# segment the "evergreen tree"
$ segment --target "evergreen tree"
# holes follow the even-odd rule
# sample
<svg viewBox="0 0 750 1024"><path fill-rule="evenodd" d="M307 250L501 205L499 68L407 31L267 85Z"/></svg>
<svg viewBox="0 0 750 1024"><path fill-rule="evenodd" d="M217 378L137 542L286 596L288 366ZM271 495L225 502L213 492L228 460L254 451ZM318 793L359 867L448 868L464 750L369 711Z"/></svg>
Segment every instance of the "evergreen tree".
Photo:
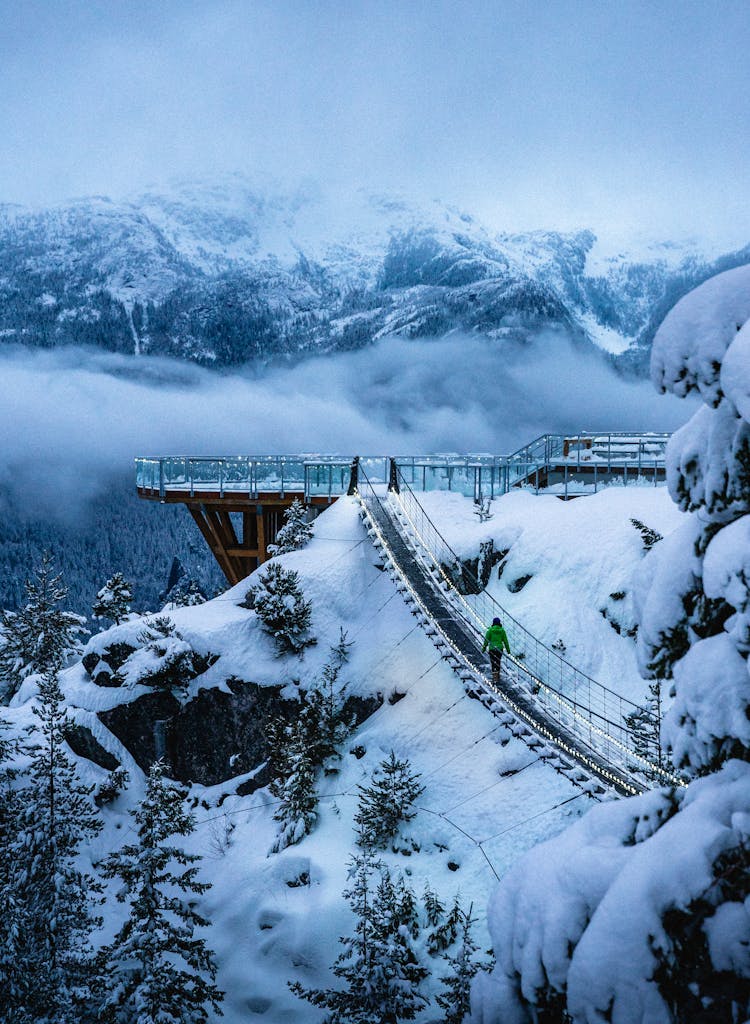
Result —
<svg viewBox="0 0 750 1024"><path fill-rule="evenodd" d="M273 638L280 656L289 653L301 655L306 647L317 643L316 639L309 634L312 611L310 602L305 600L300 585L299 574L295 571L285 569L280 563L271 562L257 584L249 590L246 599L248 606L255 610L263 625L264 631Z"/></svg>
<svg viewBox="0 0 750 1024"><path fill-rule="evenodd" d="M272 848L274 853L299 842L312 831L317 819L317 794L315 788L315 769L310 752L307 723L302 719L297 719L285 728L282 737L282 750L276 755L281 777L274 778L269 787L272 794L281 801L274 814L274 819L280 823L280 829Z"/></svg>
<svg viewBox="0 0 750 1024"><path fill-rule="evenodd" d="M440 924L444 918L445 914L445 909L437 894L426 883L423 898L426 919L428 927L433 928Z"/></svg>
<svg viewBox="0 0 750 1024"><path fill-rule="evenodd" d="M122 574L118 572L113 575L98 592L92 609L93 615L96 619L107 619L118 625L126 618L130 611L132 598L132 585L125 580Z"/></svg>
<svg viewBox="0 0 750 1024"><path fill-rule="evenodd" d="M68 595L60 574L55 574L51 555L45 554L35 571L34 578L25 582L26 604L17 612L0 611L0 624L2 640L0 647L0 701L7 704L26 677L32 674L54 674L64 667L71 655L81 652L79 637L87 632L84 628L85 618L59 608Z"/></svg>
<svg viewBox="0 0 750 1024"><path fill-rule="evenodd" d="M184 697L190 682L205 671L215 660L215 656L200 654L194 650L177 629L168 615L151 617L137 638L151 657L143 659L138 654L130 656L137 662L135 668L131 670L129 661L124 662L124 668L128 673L128 680L131 685L137 683L168 691Z"/></svg>
<svg viewBox="0 0 750 1024"><path fill-rule="evenodd" d="M649 696L644 705L638 707L625 717L625 723L631 735L634 752L647 761L658 770L643 766L639 761L632 765L648 778L657 783L661 777L660 771L673 771L673 766L669 758L662 748L660 732L663 712L662 703L662 680L656 679L649 684Z"/></svg>
<svg viewBox="0 0 750 1024"><path fill-rule="evenodd" d="M359 826L362 841L373 848L384 849L396 836L401 824L412 820L417 812L411 808L425 789L419 784L419 773L411 773L409 760L400 761L392 750L390 754L375 770L369 787L359 786L360 795L358 809L355 816L355 823Z"/></svg>
<svg viewBox="0 0 750 1024"><path fill-rule="evenodd" d="M182 580L169 592L167 604L173 607L190 607L199 605L205 603L207 599L196 580L192 578L180 579Z"/></svg>
<svg viewBox="0 0 750 1024"><path fill-rule="evenodd" d="M34 741L27 747L32 759L27 782L11 802L12 817L6 838L0 898L4 910L0 927L0 975L3 981L3 1021L60 1024L86 1019L94 963L89 933L99 923L91 908L102 887L77 867L76 861L81 845L97 834L102 825L91 803L92 788L79 784L73 764L67 754L64 739L68 720L56 674L50 671L40 679L39 705L33 708L39 724L30 731Z"/></svg>
<svg viewBox="0 0 750 1024"><path fill-rule="evenodd" d="M659 532L649 527L641 521L635 518L631 518L630 522L641 534L644 550L646 552L650 551L663 537Z"/></svg>
<svg viewBox="0 0 750 1024"><path fill-rule="evenodd" d="M308 737L313 765L324 767L333 759L341 759L340 748L353 728L353 719L345 714L345 685L338 684L341 670L348 659L352 643L348 641L346 633L342 628L338 644L331 648L330 656L322 671L322 677L305 695L306 708L304 716L308 727Z"/></svg>
<svg viewBox="0 0 750 1024"><path fill-rule="evenodd" d="M284 516L284 525L277 533L276 542L268 547L269 553L274 556L278 556L298 550L305 546L313 536L313 524L306 521L306 511L302 502L298 499L294 499Z"/></svg>
<svg viewBox="0 0 750 1024"><path fill-rule="evenodd" d="M298 982L290 986L293 992L318 1007L328 1010L323 1024L397 1024L401 1021L411 1020L429 1003L419 989L428 972L420 964L411 943L410 930L400 918L400 909L406 904L404 880L393 883L390 873L366 846L351 857L349 873L352 884L344 892L356 919L354 934L340 939L343 949L333 967L333 974L344 982L344 988L321 990L304 989Z"/></svg>
<svg viewBox="0 0 750 1024"><path fill-rule="evenodd" d="M427 943L427 949L430 955L442 953L450 947L456 940L460 931L463 913L457 893L450 911L446 917L439 920L428 936Z"/></svg>
<svg viewBox="0 0 750 1024"><path fill-rule="evenodd" d="M476 958L478 947L473 938L471 932L476 920L472 915L472 904L467 911L460 914L460 943L457 950L453 955L445 957L450 969L449 974L440 977L444 987L443 992L436 996L436 1002L446 1012L444 1020L445 1024L462 1024L470 1010L470 992L473 979L482 965Z"/></svg>
<svg viewBox="0 0 750 1024"><path fill-rule="evenodd" d="M194 820L184 809L182 798L164 777L164 764L156 762L149 772L144 799L132 813L138 838L107 858L103 867L104 878L122 880L123 886L117 893L117 900L129 903L129 916L111 943L100 951L103 979L100 995L100 1020L109 1024L207 1024L213 1013L220 1016L223 993L215 986L216 965L204 939L195 936L195 929L210 924L193 909L193 897L206 891L210 885L196 881L198 857L166 842L173 836L188 836L194 829Z"/></svg>

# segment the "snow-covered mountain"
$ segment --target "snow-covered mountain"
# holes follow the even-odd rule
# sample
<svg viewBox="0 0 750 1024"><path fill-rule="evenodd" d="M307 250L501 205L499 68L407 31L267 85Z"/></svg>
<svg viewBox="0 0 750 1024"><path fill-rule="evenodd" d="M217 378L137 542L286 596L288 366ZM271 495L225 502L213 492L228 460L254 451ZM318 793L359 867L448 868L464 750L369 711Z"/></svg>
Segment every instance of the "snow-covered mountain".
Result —
<svg viewBox="0 0 750 1024"><path fill-rule="evenodd" d="M0 206L0 341L37 347L83 344L120 352L166 354L217 366L362 347L387 334L426 338L457 330L483 333L492 339L524 338L544 327L560 328L601 348L637 371L644 369L655 325L679 296L717 271L746 261L750 247L726 254L691 243L615 248L589 231L496 233L471 216L438 202L420 205L398 197L367 194L330 198L311 185L287 192L232 176L214 184L185 184L119 201L95 196L45 210Z"/></svg>

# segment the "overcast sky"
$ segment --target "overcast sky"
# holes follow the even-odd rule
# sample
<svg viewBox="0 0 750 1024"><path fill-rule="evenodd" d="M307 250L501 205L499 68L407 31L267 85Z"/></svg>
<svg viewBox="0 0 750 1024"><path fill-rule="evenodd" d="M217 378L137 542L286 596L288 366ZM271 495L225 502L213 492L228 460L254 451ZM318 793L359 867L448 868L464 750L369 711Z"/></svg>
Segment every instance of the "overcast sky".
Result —
<svg viewBox="0 0 750 1024"><path fill-rule="evenodd" d="M43 203L90 192L122 194L177 176L204 176L231 169L295 181L310 176L336 188L362 184L460 203L500 227L573 226L750 238L750 6L746 0L400 0L244 0L0 0L0 201Z"/></svg>

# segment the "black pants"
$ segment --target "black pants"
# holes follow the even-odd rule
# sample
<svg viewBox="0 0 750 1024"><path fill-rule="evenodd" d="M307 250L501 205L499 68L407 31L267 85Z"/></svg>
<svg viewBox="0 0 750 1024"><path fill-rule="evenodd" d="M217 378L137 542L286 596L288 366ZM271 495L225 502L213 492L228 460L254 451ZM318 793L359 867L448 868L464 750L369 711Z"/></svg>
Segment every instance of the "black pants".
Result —
<svg viewBox="0 0 750 1024"><path fill-rule="evenodd" d="M489 648L489 654L492 672L494 674L499 673L501 668L502 650L498 648Z"/></svg>

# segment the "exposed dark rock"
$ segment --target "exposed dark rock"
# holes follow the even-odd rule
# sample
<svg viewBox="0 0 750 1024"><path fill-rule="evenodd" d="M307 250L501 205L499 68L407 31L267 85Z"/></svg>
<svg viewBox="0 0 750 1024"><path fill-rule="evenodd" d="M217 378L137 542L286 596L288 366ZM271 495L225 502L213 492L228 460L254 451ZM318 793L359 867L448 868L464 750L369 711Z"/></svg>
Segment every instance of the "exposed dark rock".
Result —
<svg viewBox="0 0 750 1024"><path fill-rule="evenodd" d="M120 705L106 711L99 712L98 716L105 726L119 739L132 755L139 766L145 771L166 752L162 749L158 749L156 724L169 719L178 713L180 705L175 697L165 692L146 694L132 702Z"/></svg>
<svg viewBox="0 0 750 1024"><path fill-rule="evenodd" d="M104 650L103 655L96 651L89 651L82 657L82 664L93 681L98 685L108 687L116 687L121 685L122 681L117 673L130 655L134 653L136 648L124 642L112 644Z"/></svg>
<svg viewBox="0 0 750 1024"><path fill-rule="evenodd" d="M104 687L119 687L122 683L121 677L112 671L109 665L102 659L96 666L91 674L92 680L96 685Z"/></svg>
<svg viewBox="0 0 750 1024"><path fill-rule="evenodd" d="M495 551L493 539L488 539L480 544L479 554L473 558L459 560L449 565L444 563L440 565L459 593L466 595L479 593L487 587L493 566L507 556L507 551Z"/></svg>
<svg viewBox="0 0 750 1024"><path fill-rule="evenodd" d="M508 590L512 593L516 593L522 590L532 578L532 574L526 574L518 577L514 580L508 583Z"/></svg>
<svg viewBox="0 0 750 1024"><path fill-rule="evenodd" d="M69 723L65 730L65 739L72 751L77 755L88 759L106 770L111 771L119 767L120 762L100 744L88 727L77 723Z"/></svg>
<svg viewBox="0 0 750 1024"><path fill-rule="evenodd" d="M265 686L232 678L227 681L229 692L213 688L199 690L197 696L182 706L173 695L163 691L145 695L132 702L99 714L100 719L124 744L144 771L157 759L163 756L170 766L170 775L179 781L213 785L250 772L268 759L267 724L274 718L294 719L298 711L298 701L281 698L281 687ZM359 724L383 703L379 696L370 698L349 697L343 706L348 719ZM262 769L251 778L238 785L237 794L245 795L268 784L270 777L266 769Z"/></svg>
<svg viewBox="0 0 750 1024"><path fill-rule="evenodd" d="M101 662L101 657L97 651L90 651L83 656L82 663L87 673L91 676L95 668Z"/></svg>
<svg viewBox="0 0 750 1024"><path fill-rule="evenodd" d="M129 644L124 642L116 642L105 648L104 657L108 664L116 671L120 669L128 658L135 652L136 648Z"/></svg>
<svg viewBox="0 0 750 1024"><path fill-rule="evenodd" d="M261 769L254 774L251 778L245 780L237 786L235 791L236 795L241 796L249 795L266 786L270 783L272 777L270 769L266 764Z"/></svg>

